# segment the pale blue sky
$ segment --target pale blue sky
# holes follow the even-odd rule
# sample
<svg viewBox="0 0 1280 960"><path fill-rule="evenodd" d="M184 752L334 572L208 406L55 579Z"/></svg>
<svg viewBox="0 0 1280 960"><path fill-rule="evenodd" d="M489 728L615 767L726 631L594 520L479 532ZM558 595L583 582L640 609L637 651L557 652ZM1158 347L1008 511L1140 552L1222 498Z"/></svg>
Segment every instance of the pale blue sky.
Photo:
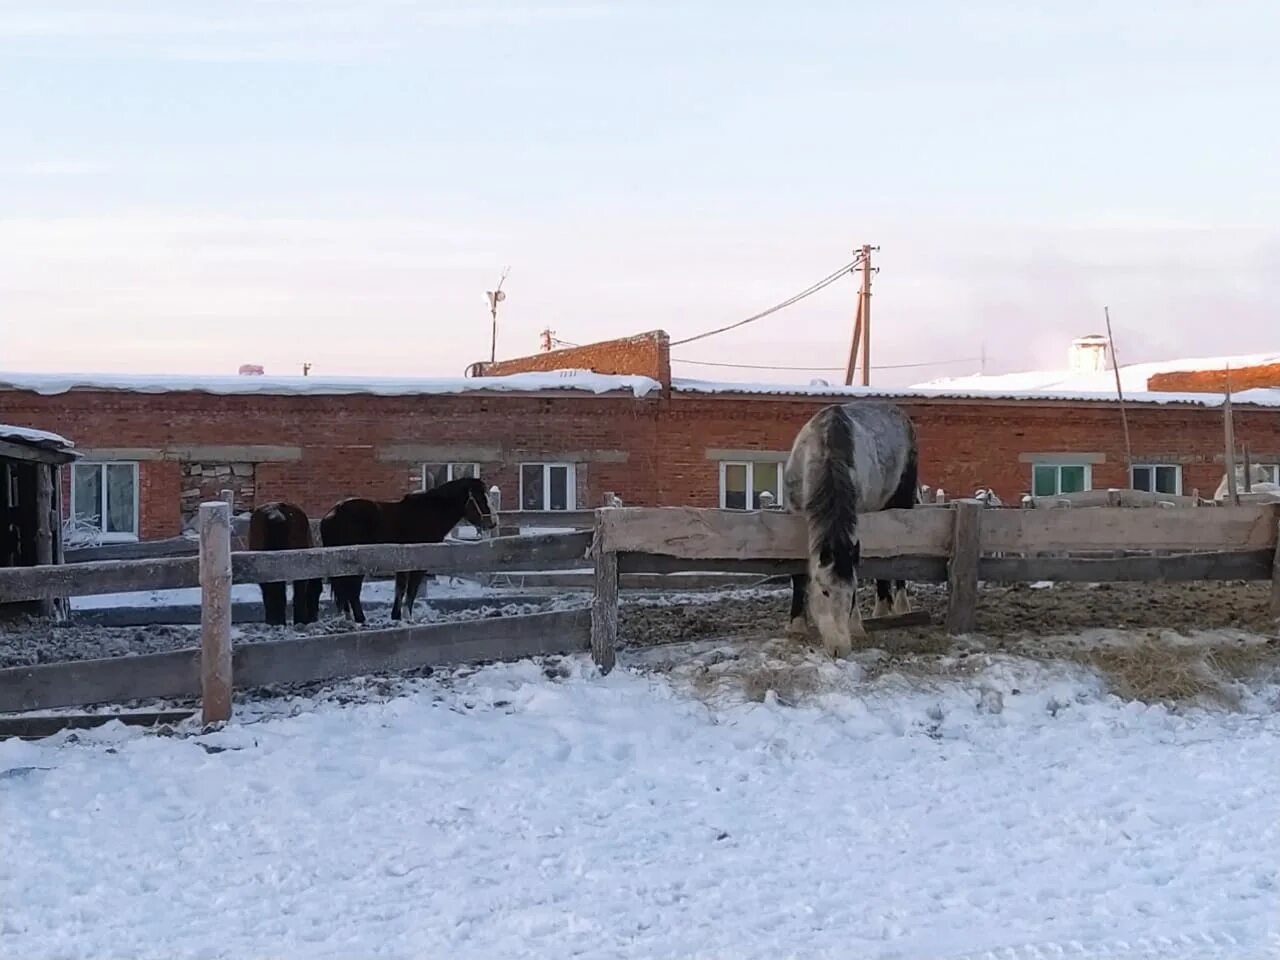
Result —
<svg viewBox="0 0 1280 960"><path fill-rule="evenodd" d="M438 2L434 0L35 0L0 3L0 368L228 372L246 361L286 374L308 359L317 373L456 374L489 351L485 292L509 263L498 353L532 353L544 325L573 342L663 328L677 338L754 313L837 268L860 242L879 243L874 360L888 365L977 356L985 342L989 371L1061 364L1070 337L1100 328L1103 303L1111 306L1122 361L1280 349L1280 254L1280 5L1264 0L1223 3L850 3ZM688 358L818 366L843 365L855 287L850 280L770 319L677 352ZM962 363L875 374L885 385L974 370ZM676 365L677 374L805 381L807 374L763 374Z"/></svg>

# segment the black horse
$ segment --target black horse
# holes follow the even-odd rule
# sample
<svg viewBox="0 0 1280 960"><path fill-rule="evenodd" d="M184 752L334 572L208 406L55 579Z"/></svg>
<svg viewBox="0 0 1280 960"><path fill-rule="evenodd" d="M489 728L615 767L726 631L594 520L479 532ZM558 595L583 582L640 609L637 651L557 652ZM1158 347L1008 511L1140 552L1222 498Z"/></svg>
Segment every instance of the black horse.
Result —
<svg viewBox="0 0 1280 960"><path fill-rule="evenodd" d="M259 506L252 511L249 524L248 545L250 550L308 549L313 546L309 518L301 508L291 503L277 501ZM295 625L315 622L318 618L319 604L323 589L323 579L293 581L293 617ZM260 583L263 600L266 624L283 626L286 621L286 582Z"/></svg>
<svg viewBox="0 0 1280 960"><path fill-rule="evenodd" d="M410 493L398 501L377 501L360 498L346 499L330 510L319 523L323 546L335 546L386 543L441 543L447 534L463 519L479 529L492 529L496 524L484 483L478 478L459 478L426 491ZM357 624L366 622L360 598L363 575L330 577L335 603L341 613L351 616ZM410 615L425 571L397 572L391 619L401 619L401 604L404 599L406 617Z"/></svg>

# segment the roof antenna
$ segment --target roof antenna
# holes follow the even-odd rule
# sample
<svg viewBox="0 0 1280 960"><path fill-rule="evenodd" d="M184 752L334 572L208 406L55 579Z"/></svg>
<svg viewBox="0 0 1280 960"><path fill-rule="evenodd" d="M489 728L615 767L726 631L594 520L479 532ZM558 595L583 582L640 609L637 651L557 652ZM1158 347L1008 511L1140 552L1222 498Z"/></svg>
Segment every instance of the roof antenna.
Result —
<svg viewBox="0 0 1280 960"><path fill-rule="evenodd" d="M509 273L509 266L503 269L499 282L495 289L486 293L490 308L492 320L491 349L491 363L496 360L496 325L497 305L505 300L505 294L502 290L502 285Z"/></svg>

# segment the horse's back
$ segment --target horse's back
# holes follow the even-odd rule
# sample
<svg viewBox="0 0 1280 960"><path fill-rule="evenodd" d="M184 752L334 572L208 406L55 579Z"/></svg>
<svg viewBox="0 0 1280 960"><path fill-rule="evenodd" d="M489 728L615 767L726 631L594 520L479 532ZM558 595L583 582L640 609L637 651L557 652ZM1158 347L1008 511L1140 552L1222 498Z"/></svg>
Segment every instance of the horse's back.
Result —
<svg viewBox="0 0 1280 960"><path fill-rule="evenodd" d="M255 507L250 516L248 540L250 550L273 550L311 547L309 520L305 512L297 505L283 501L275 501Z"/></svg>
<svg viewBox="0 0 1280 960"><path fill-rule="evenodd" d="M854 476L859 495L859 513L881 510L897 493L904 476L915 471L917 456L915 428L908 416L895 404L872 401L855 401L828 405L813 415L797 434L784 470L785 496L789 510L803 510L804 477L811 460L833 458L845 461Z"/></svg>
<svg viewBox="0 0 1280 960"><path fill-rule="evenodd" d="M321 540L324 546L355 545L380 542L381 517L382 509L378 502L364 498L353 497L340 502L330 509L320 521Z"/></svg>

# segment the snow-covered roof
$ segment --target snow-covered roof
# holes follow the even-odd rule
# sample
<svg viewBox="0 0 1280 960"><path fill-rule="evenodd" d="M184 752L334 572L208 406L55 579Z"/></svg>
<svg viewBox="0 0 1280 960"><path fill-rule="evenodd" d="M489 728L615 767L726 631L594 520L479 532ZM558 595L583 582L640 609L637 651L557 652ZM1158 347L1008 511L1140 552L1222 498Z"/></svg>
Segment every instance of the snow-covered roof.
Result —
<svg viewBox="0 0 1280 960"><path fill-rule="evenodd" d="M69 450L75 446L71 441L57 434L46 431L0 423L0 439L22 443L47 449Z"/></svg>
<svg viewBox="0 0 1280 960"><path fill-rule="evenodd" d="M974 375L938 378L913 385L913 389L938 389L952 391L991 393L1024 392L1091 392L1115 394L1115 374L1113 369L1095 371L1046 370L990 375ZM1121 386L1126 395L1146 392L1149 377L1164 373L1212 371L1280 364L1280 354L1272 353L1172 360L1124 365L1120 367Z"/></svg>
<svg viewBox="0 0 1280 960"><path fill-rule="evenodd" d="M868 398L895 400L923 399L1116 402L1115 390L1093 391L1048 389L1041 390L930 388L916 387L897 389L836 385L792 385L773 383L739 383L672 378L672 391L685 393ZM1126 391L1124 402L1136 404L1180 404L1218 408L1224 401L1223 395L1210 393ZM1280 407L1280 388L1256 388L1232 393L1232 405Z"/></svg>
<svg viewBox="0 0 1280 960"><path fill-rule="evenodd" d="M661 389L659 381L643 376L602 375L585 370L561 370L492 377L452 378L382 378L299 376L246 376L86 374L0 373L0 390L32 391L46 396L76 390L102 390L145 393L190 391L223 395L342 395L367 394L387 396L442 395L475 392L506 392L533 393L551 390L570 390L598 394L627 391L639 398Z"/></svg>

